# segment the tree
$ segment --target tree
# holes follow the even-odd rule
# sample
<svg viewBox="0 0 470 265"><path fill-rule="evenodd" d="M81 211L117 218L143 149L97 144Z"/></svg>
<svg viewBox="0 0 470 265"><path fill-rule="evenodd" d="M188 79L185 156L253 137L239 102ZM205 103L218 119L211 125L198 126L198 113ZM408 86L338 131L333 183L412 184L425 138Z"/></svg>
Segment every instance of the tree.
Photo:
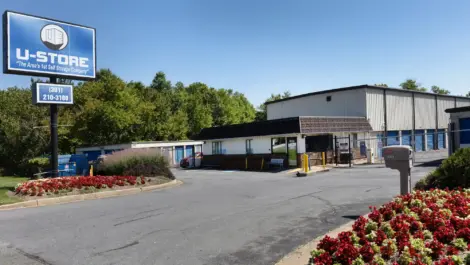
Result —
<svg viewBox="0 0 470 265"><path fill-rule="evenodd" d="M443 89L437 86L432 86L431 89L432 92L436 94L447 95L451 94L450 93L450 91L445 89Z"/></svg>
<svg viewBox="0 0 470 265"><path fill-rule="evenodd" d="M22 89L14 87L6 90L0 90L0 172L7 174L17 175L26 174L28 160L41 154L43 154L47 151L50 137L48 127L48 108L44 106L36 106L32 105L32 95L30 89Z"/></svg>
<svg viewBox="0 0 470 265"><path fill-rule="evenodd" d="M179 81L173 87L163 72L157 72L150 86L137 81L126 82L107 69L101 69L97 74L97 80L73 83L68 80L62 81L74 85L74 105L59 106L59 125L58 132L60 153L74 153L77 146L85 146L117 144L133 141L177 140L188 139L198 134L202 128L232 124L250 122L255 119L256 110L243 94L229 89L216 89L199 82L186 86ZM31 100L31 88L38 82L45 82L40 79L31 79L30 88L19 88L15 87L0 91L0 175L2 171L12 174L23 174L27 168L28 159L49 153L50 130L49 125L49 110L47 106L33 106Z"/></svg>
<svg viewBox="0 0 470 265"><path fill-rule="evenodd" d="M408 79L404 81L406 82L401 83L400 86L403 89L415 91L425 92L428 90L424 87L420 87L420 84L417 83L416 80L410 79Z"/></svg>
<svg viewBox="0 0 470 265"><path fill-rule="evenodd" d="M374 84L374 86L376 86L388 88L388 85L383 83L377 83L379 84Z"/></svg>
<svg viewBox="0 0 470 265"><path fill-rule="evenodd" d="M166 80L166 76L164 72L160 71L158 72L157 72L150 86L152 88L158 91L158 92L167 91L171 89L171 82Z"/></svg>
<svg viewBox="0 0 470 265"><path fill-rule="evenodd" d="M273 101L291 97L291 93L288 91L286 91L282 94L271 94L271 95L267 100L266 98L265 102L258 107L258 111L256 112L256 116L255 120L258 121L262 121L267 120L267 108L266 103L272 101Z"/></svg>

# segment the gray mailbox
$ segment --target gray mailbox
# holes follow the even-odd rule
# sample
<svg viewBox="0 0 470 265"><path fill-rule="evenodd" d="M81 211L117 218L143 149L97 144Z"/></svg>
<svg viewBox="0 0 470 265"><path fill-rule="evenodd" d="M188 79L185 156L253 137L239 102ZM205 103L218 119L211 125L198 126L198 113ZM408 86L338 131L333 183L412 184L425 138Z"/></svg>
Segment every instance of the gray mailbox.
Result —
<svg viewBox="0 0 470 265"><path fill-rule="evenodd" d="M408 193L411 185L410 171L413 165L413 152L410 146L404 145L399 145L397 146L393 146L383 147L383 151L382 151L385 162L385 166L388 168L400 170L400 192L402 195Z"/></svg>

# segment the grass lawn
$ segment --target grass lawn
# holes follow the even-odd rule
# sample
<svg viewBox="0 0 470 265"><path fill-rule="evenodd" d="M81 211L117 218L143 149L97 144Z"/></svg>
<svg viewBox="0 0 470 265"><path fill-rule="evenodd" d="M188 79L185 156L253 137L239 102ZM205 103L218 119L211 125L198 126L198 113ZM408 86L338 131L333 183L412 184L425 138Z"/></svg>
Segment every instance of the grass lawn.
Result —
<svg viewBox="0 0 470 265"><path fill-rule="evenodd" d="M16 184L27 181L28 179L29 178L15 177L0 177L0 205L13 203L21 201L19 198L13 198L8 196L7 193L9 191L13 191L15 188Z"/></svg>

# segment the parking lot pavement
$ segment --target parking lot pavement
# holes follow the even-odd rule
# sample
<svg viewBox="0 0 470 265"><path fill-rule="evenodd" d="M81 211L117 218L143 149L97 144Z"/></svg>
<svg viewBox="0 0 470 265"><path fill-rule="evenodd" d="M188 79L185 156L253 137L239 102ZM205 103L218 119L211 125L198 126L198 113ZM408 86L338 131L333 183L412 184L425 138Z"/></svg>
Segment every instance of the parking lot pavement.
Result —
<svg viewBox="0 0 470 265"><path fill-rule="evenodd" d="M272 264L297 247L358 216L367 213L369 205L380 205L399 193L398 172L375 165L350 168L337 169L303 178L295 178L294 175L248 172L204 170L176 170L175 175L186 183L179 187L134 195L60 205L0 212L0 264L68 264L192 264ZM433 167L417 167L411 172L415 181L430 171Z"/></svg>

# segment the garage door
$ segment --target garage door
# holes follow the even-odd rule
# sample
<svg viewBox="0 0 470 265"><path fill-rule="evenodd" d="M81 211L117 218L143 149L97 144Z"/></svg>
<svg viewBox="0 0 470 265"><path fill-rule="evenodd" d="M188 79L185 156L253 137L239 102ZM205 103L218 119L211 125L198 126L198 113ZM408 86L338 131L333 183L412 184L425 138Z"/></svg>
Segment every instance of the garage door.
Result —
<svg viewBox="0 0 470 265"><path fill-rule="evenodd" d="M184 150L183 146L177 146L179 147L175 147L175 151L176 153L175 158L175 162L178 166L180 162L184 157Z"/></svg>
<svg viewBox="0 0 470 265"><path fill-rule="evenodd" d="M416 130L415 133L415 150L416 152L420 152L423 151L424 147L423 142L424 134L424 130Z"/></svg>
<svg viewBox="0 0 470 265"><path fill-rule="evenodd" d="M388 146L395 145L399 145L399 139L398 135L399 135L398 131L388 131L387 134L387 144Z"/></svg>
<svg viewBox="0 0 470 265"><path fill-rule="evenodd" d="M445 130L443 129L439 129L438 132L438 149L444 149L445 147Z"/></svg>
<svg viewBox="0 0 470 265"><path fill-rule="evenodd" d="M402 131L402 145L406 145L411 146L411 131Z"/></svg>
<svg viewBox="0 0 470 265"><path fill-rule="evenodd" d="M434 148L434 130L430 129L431 130L427 130L426 138L427 140L427 150L433 150Z"/></svg>

